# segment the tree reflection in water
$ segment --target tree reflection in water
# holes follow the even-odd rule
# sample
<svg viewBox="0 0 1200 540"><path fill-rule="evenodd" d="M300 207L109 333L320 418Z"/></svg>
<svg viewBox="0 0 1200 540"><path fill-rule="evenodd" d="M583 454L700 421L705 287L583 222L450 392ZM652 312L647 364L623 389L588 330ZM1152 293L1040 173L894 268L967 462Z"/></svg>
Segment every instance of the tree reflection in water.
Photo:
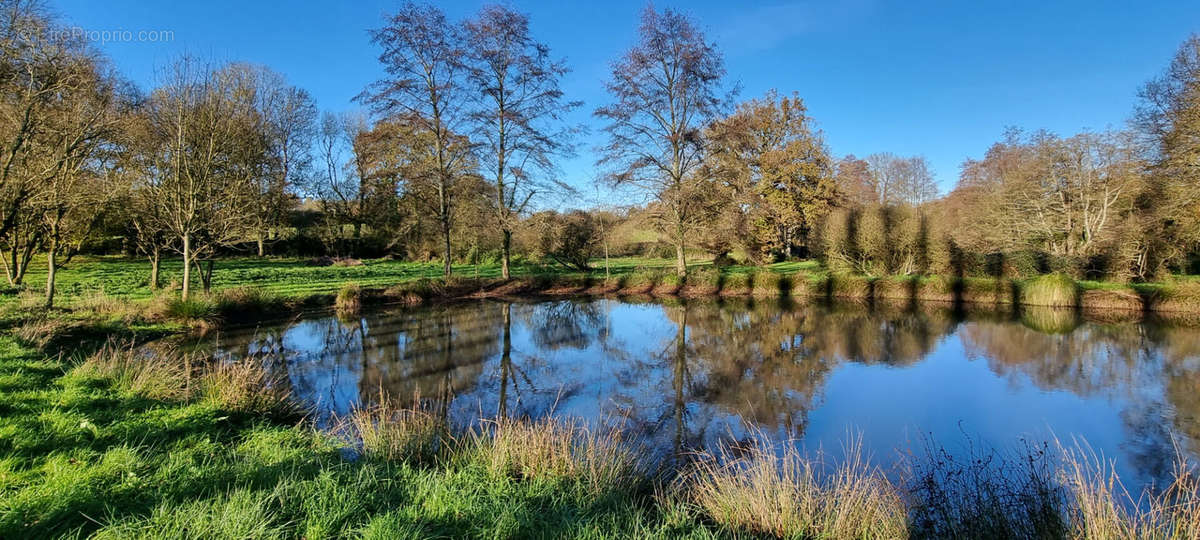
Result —
<svg viewBox="0 0 1200 540"><path fill-rule="evenodd" d="M1000 428L1025 424L1015 436L1063 426L1103 446L1099 448L1145 478L1161 477L1171 462L1173 438L1193 453L1200 445L1200 331L1152 324L1097 324L1080 321L1077 313L1028 309L1019 314L971 313L888 305L807 305L738 299L636 303L611 299L577 299L536 302L485 301L373 312L348 320L323 317L221 336L219 346L231 354L280 358L298 396L317 407L323 421L384 393L402 401L428 401L460 427L490 416L538 417L549 414L569 415L635 432L660 458L748 437L748 427L779 438L821 443L839 420L871 418L934 419L973 433L1009 435ZM1070 416L1064 403L1095 417L1091 424ZM868 440L879 425L859 426ZM977 394L995 402L962 402Z"/></svg>

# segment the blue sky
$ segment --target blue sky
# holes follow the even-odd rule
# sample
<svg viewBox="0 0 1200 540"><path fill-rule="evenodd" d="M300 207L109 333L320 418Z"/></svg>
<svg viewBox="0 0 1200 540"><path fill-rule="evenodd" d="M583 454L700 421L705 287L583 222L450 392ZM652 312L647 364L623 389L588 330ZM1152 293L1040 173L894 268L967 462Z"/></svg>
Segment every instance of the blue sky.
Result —
<svg viewBox="0 0 1200 540"><path fill-rule="evenodd" d="M943 191L953 188L963 159L981 156L1007 125L1071 134L1082 130L1124 126L1143 82L1161 71L1184 38L1200 29L1200 4L1192 2L853 2L655 2L658 7L672 6L690 13L725 52L730 84L741 83L741 99L760 96L770 88L801 94L835 155L881 152L927 156ZM356 108L350 99L383 73L366 34L399 4L395 0L327 3L229 1L144 3L131 0L47 0L66 22L89 30L170 30L172 42L125 42L100 45L124 74L146 89L152 87L158 71L181 53L266 64L308 90L323 110L340 111ZM590 112L608 99L603 89L609 62L632 44L643 1L538 1L513 3L530 16L534 34L573 67L563 86L570 98L585 101L574 121L589 124L592 133L580 140L580 155L563 163L563 178L590 193L599 127ZM486 2L473 0L440 3L453 19L470 15Z"/></svg>

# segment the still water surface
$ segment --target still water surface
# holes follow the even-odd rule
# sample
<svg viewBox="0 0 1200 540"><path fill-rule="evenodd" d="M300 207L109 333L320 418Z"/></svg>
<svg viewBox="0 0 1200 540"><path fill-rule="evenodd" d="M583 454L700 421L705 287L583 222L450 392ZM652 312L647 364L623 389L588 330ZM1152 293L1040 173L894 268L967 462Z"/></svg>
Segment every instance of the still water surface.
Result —
<svg viewBox="0 0 1200 540"><path fill-rule="evenodd" d="M1167 477L1177 445L1193 458L1200 444L1200 329L1139 323L1103 324L1080 321L1073 312L1027 310L1022 316L843 305L826 306L744 300L647 302L611 299L560 299L534 302L481 301L462 304L382 310L347 319L327 314L276 325L224 332L216 345L228 355L273 357L299 397L314 407L322 423L384 393L403 400L437 400L453 423L466 426L481 417L575 416L595 425L616 426L641 436L652 451L660 456L744 439L752 429L806 448L840 448L848 433L859 434L874 459L885 462L931 438L951 449L977 443L1004 448L1026 441L1082 439L1112 461L1129 488Z"/></svg>

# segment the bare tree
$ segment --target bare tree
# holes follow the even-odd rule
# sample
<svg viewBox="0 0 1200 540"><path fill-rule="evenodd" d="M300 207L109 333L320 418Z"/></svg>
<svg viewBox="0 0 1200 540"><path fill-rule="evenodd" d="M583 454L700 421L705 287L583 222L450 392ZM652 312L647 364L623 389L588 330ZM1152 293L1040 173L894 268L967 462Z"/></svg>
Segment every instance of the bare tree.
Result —
<svg viewBox="0 0 1200 540"><path fill-rule="evenodd" d="M694 175L706 158L702 129L721 114L733 94L723 94L722 81L725 71L722 55L687 16L669 9L660 13L649 5L642 14L638 43L613 63L611 78L605 85L614 102L595 111L595 115L609 122L605 129L610 141L601 148L603 155L598 164L609 169L606 177L614 184L634 186L657 198L668 233L676 247L676 273L686 275L685 247L691 207L703 193L703 180Z"/></svg>
<svg viewBox="0 0 1200 540"><path fill-rule="evenodd" d="M161 229L169 231L179 240L177 248L183 256L182 298L189 298L192 265L215 254L217 248L244 238L252 219L253 207L248 201L257 194L253 190L267 158L266 148L253 105L244 92L238 92L236 74L226 70L214 70L186 58L177 62L164 85L154 91L148 102L150 135L155 142L153 164L146 179L147 200L157 208L143 215L162 220ZM212 260L200 274L206 291L211 285L212 264Z"/></svg>
<svg viewBox="0 0 1200 540"><path fill-rule="evenodd" d="M876 196L875 202L882 204L908 204L917 205L931 201L937 197L938 191L936 183L924 157L920 156L906 158L890 153L875 153L866 158L870 175L870 184Z"/></svg>
<svg viewBox="0 0 1200 540"><path fill-rule="evenodd" d="M308 173L312 163L311 150L315 133L317 112L315 104L306 91L290 84L282 75L263 66L244 66L255 93L258 112L269 153L269 170L259 178L255 232L257 255L263 257L266 241L278 239L279 231L287 217L287 212L295 205L294 189Z"/></svg>
<svg viewBox="0 0 1200 540"><path fill-rule="evenodd" d="M54 161L54 173L35 192L30 204L41 217L41 225L44 230L47 271L45 302L47 308L53 307L59 256L70 237L80 241L91 231L101 214L100 210L116 191L111 187L113 176L111 168L123 115L121 99L115 77L100 71L100 67L93 63L94 75L74 86L70 95L64 98L62 107L57 112L52 132L57 140L53 147L58 150L44 157Z"/></svg>
<svg viewBox="0 0 1200 540"><path fill-rule="evenodd" d="M563 62L553 60L547 46L534 40L530 34L528 16L502 6L492 5L483 8L476 18L465 23L469 57L471 61L469 81L480 95L480 105L471 115L482 141L480 160L494 184L497 214L502 234L502 276L509 279L512 235L515 222L534 196L547 189L571 190L569 186L547 177L554 172L553 157L569 151L569 130L560 128L565 114L582 103L565 101L558 83L568 71Z"/></svg>
<svg viewBox="0 0 1200 540"><path fill-rule="evenodd" d="M426 151L432 164L427 178L437 195L435 212L440 225L443 243L443 274L448 277L452 271L451 235L454 185L462 176L462 166L471 152L469 141L464 136L467 119L462 37L458 29L447 21L444 13L435 6L407 3L390 18L387 25L371 32L372 41L384 49L379 58L388 76L372 84L357 98L370 105L376 113L410 123L430 134Z"/></svg>

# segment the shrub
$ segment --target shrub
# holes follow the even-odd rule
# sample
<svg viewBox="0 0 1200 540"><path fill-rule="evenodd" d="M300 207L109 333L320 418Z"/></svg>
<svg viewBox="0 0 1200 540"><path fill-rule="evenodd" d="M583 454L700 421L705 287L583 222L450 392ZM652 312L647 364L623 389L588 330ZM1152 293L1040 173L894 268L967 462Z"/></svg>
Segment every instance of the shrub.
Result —
<svg viewBox="0 0 1200 540"><path fill-rule="evenodd" d="M781 275L775 272L764 269L756 271L751 277L752 287L752 294L756 296L767 297L781 297L784 293L784 281Z"/></svg>
<svg viewBox="0 0 1200 540"><path fill-rule="evenodd" d="M1061 273L1055 273L1042 276L1025 282L1021 289L1020 299L1023 304L1039 306L1060 307L1078 307L1079 293L1078 284L1070 277Z"/></svg>

